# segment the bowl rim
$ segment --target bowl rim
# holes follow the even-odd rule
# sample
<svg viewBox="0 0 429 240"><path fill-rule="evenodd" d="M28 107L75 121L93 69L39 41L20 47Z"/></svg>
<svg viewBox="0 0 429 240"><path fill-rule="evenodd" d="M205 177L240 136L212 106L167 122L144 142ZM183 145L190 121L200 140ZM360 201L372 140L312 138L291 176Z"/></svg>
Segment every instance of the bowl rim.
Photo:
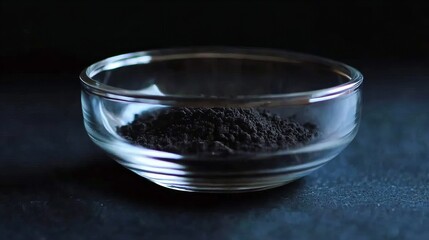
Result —
<svg viewBox="0 0 429 240"><path fill-rule="evenodd" d="M343 63L326 58L313 55L276 49L260 48L212 46L204 47L169 48L126 53L107 58L90 65L81 72L80 78L83 89L91 93L110 99L129 102L147 102L159 104L175 104L179 103L190 104L199 102L220 104L225 103L235 103L239 104L253 102L267 102L271 103L280 101L282 105L298 105L324 101L352 93L363 83L363 75L355 68ZM153 95L142 93L137 90L129 90L111 86L100 82L91 78L102 71L111 70L132 65L147 64L157 61L163 61L183 59L190 59L192 58L229 58L286 62L297 64L315 64L327 68L331 71L348 79L348 81L332 87L315 90L280 94L248 95L226 96L219 97L213 96L183 95Z"/></svg>

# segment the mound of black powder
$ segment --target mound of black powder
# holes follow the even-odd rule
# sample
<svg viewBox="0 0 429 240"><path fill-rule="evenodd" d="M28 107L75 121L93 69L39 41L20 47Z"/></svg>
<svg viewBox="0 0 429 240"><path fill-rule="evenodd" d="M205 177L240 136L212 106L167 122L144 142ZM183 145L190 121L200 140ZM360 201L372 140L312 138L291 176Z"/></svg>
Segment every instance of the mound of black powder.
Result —
<svg viewBox="0 0 429 240"><path fill-rule="evenodd" d="M285 119L277 115L264 110L259 110L251 108L171 108L147 114L136 115L134 121L117 129L119 135L132 142L150 149L158 150L182 154L205 154L218 155L231 154L235 152L269 152L302 145L313 139L317 134L316 125L309 123L301 124L289 118Z"/></svg>

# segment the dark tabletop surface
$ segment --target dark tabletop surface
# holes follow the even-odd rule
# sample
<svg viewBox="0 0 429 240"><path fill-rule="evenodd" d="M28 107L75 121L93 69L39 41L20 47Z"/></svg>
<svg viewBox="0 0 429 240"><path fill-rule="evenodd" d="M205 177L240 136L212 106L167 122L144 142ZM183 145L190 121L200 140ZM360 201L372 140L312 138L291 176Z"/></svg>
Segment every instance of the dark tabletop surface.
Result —
<svg viewBox="0 0 429 240"><path fill-rule="evenodd" d="M158 187L122 167L104 155L88 138L83 128L80 104L78 74L2 74L2 86L0 90L0 106L2 122L0 130L0 239L126 239L132 237L143 239L372 239L429 239L429 61L366 61L352 60L347 61L361 70L365 76L363 95L363 117L358 135L349 147L330 163L307 177L283 187L267 191L242 194L200 194L179 192Z"/></svg>

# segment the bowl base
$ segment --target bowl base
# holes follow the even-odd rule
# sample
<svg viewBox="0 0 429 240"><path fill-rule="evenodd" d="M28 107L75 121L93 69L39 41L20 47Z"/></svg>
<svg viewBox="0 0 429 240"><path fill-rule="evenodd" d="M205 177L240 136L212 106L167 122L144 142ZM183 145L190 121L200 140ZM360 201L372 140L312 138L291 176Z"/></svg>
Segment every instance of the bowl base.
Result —
<svg viewBox="0 0 429 240"><path fill-rule="evenodd" d="M236 179L224 178L220 179L200 178L176 177L160 174L147 174L147 172L141 171L136 171L134 168L132 171L156 184L169 189L190 192L213 193L238 193L260 191L274 188L282 186L294 181L307 175L324 165L324 164L312 168L273 176L257 177L247 177Z"/></svg>
<svg viewBox="0 0 429 240"><path fill-rule="evenodd" d="M153 182L158 185L169 189L187 192L211 193L238 193L253 192L266 190L275 188L283 186L287 184L296 180L297 179L287 182L261 187L226 187L228 186L222 187L199 187L193 186L171 185L166 185L161 183Z"/></svg>

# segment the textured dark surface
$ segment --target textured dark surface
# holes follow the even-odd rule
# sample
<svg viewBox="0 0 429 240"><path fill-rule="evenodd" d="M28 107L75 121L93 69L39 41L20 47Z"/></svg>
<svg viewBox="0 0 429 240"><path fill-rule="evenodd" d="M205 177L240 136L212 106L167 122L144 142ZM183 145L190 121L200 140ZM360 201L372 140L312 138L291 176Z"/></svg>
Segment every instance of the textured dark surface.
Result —
<svg viewBox="0 0 429 240"><path fill-rule="evenodd" d="M0 91L0 112L2 120L0 127L0 232L1 239L126 239L133 237L140 239L349 239L429 239L429 65L427 61L405 62L379 62L349 61L365 74L363 116L359 132L355 140L341 155L313 174L292 184L272 190L254 193L230 195L216 195L185 193L164 189L148 182L110 160L92 144L84 131L81 116L78 79L76 75L39 75L35 74L17 75L3 75Z"/></svg>

